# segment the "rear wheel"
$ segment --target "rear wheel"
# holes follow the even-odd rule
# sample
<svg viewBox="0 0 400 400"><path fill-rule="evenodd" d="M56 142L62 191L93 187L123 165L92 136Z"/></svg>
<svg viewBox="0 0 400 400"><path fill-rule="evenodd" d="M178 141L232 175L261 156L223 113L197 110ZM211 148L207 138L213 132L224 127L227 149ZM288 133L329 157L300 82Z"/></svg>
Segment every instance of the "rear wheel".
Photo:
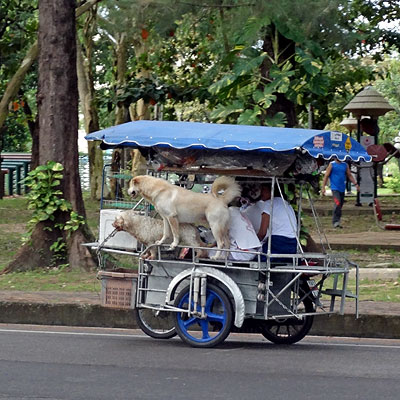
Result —
<svg viewBox="0 0 400 400"><path fill-rule="evenodd" d="M138 325L143 332L149 336L158 339L169 339L177 335L174 327L175 321L173 316L171 312L162 311L158 311L150 309L144 308L135 308L134 311L135 315Z"/></svg>
<svg viewBox="0 0 400 400"><path fill-rule="evenodd" d="M231 304L229 299L223 290L212 284L208 284L206 293L205 318L201 318L184 312L175 313L175 326L178 334L184 342L194 347L204 347L206 348L215 346L224 341L230 332L233 314ZM175 301L175 304L178 308L189 309L189 285L180 292ZM199 304L196 311L201 312L201 308ZM192 299L191 310L194 307Z"/></svg>
<svg viewBox="0 0 400 400"><path fill-rule="evenodd" d="M306 336L312 327L314 317L312 316L305 316L300 319L293 317L274 320L260 321L259 324L260 333L267 339L276 344L292 344L298 342ZM305 298L298 306L298 311L308 313L314 311L313 301L309 298Z"/></svg>

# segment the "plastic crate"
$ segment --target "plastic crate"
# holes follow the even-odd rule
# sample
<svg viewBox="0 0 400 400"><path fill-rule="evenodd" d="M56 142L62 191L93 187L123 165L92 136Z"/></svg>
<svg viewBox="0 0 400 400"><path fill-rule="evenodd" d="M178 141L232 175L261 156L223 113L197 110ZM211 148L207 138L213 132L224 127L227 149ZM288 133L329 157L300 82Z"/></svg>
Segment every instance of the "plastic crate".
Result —
<svg viewBox="0 0 400 400"><path fill-rule="evenodd" d="M102 244L105 239L114 231L114 227L112 225L115 219L124 210L116 209L104 209L100 211L99 239L99 243ZM112 237L108 239L104 245L107 248L113 248L129 250L138 251L138 244L137 240L133 236L128 233L124 231L119 231Z"/></svg>
<svg viewBox="0 0 400 400"><path fill-rule="evenodd" d="M131 309L135 308L136 303L137 273L127 272L99 271L97 277L101 282L101 300L104 307L123 309Z"/></svg>

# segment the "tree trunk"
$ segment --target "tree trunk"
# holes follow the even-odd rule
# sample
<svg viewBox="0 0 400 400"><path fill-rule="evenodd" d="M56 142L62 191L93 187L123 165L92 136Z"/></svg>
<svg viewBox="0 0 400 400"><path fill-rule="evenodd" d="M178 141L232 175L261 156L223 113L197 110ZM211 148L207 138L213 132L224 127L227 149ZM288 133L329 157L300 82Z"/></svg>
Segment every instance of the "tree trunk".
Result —
<svg viewBox="0 0 400 400"><path fill-rule="evenodd" d="M85 58L78 40L77 59L78 85L81 108L84 116L85 130L87 134L99 130L98 114L95 99L95 93L93 81L92 67L92 28L95 22L96 9L90 11L85 23L84 36L86 56ZM101 196L102 182L103 158L103 153L99 146L99 143L90 141L88 144L89 168L90 190L92 200L99 200Z"/></svg>
<svg viewBox="0 0 400 400"><path fill-rule="evenodd" d="M142 98L138 101L130 105L129 109L131 120L135 121L138 120L149 120L151 116L148 102L146 104ZM131 155L132 163L131 172L133 176L142 175L146 173L147 169L146 160L141 154L139 150L136 149L131 151ZM135 54L138 59L143 53L147 51L146 44L137 42L135 45ZM146 70L142 70L135 76L138 78L150 78L150 72Z"/></svg>
<svg viewBox="0 0 400 400"><path fill-rule="evenodd" d="M122 91L121 87L126 84L126 78L128 50L129 41L128 35L124 32L119 36L116 51L116 77L117 91L117 95L121 93ZM117 103L116 107L116 111L115 126L129 121L129 113L127 108L123 104L119 105Z"/></svg>
<svg viewBox="0 0 400 400"><path fill-rule="evenodd" d="M270 29L268 29L263 42L263 49L270 57L273 61L268 58L265 59L260 68L262 77L269 78L269 73L272 63L279 64L287 60L293 64L294 64L295 44L292 40L288 39L279 33L277 29L274 25L271 25ZM286 98L285 94L281 93L273 93L276 95L276 99L272 104L267 111L268 116L272 117L279 112L283 112L286 116L287 120L286 127L294 127L297 123L297 117L294 103Z"/></svg>
<svg viewBox="0 0 400 400"><path fill-rule="evenodd" d="M122 91L121 87L126 83L127 62L129 39L125 32L119 36L116 51L116 73L117 95L121 93ZM111 171L115 173L119 172L120 168L124 168L126 160L124 160L124 153L119 149L115 149L112 154ZM130 121L129 113L129 109L123 104L117 104L115 112L115 125L118 125ZM110 179L110 194L112 198L122 198L122 188L117 185L117 179Z"/></svg>
<svg viewBox="0 0 400 400"><path fill-rule="evenodd" d="M39 34L38 38L39 50L38 112L39 118L39 165L51 160L61 163L64 167L63 178L60 185L64 198L70 202L74 211L85 218L85 212L80 183L78 167L78 95L76 61L75 10L75 2L68 0L39 0ZM87 248L80 244L93 239L87 228L80 228L68 238L65 232L54 227L58 223L64 224L66 220L66 213L56 212L54 221L47 221L37 224L32 233L32 245L26 245L22 247L14 261L8 266L7 271L43 267L68 263L71 268L81 267L86 269L95 267L94 261ZM50 248L56 239L62 236L67 244L67 249L63 259L56 259ZM52 230L42 229L50 226Z"/></svg>
<svg viewBox="0 0 400 400"><path fill-rule="evenodd" d="M39 143L39 126L38 115L34 116L28 102L28 100L24 95L24 104L23 108L24 112L27 117L27 122L31 136L32 144L30 169L32 170L36 168L39 164L39 149L38 151Z"/></svg>

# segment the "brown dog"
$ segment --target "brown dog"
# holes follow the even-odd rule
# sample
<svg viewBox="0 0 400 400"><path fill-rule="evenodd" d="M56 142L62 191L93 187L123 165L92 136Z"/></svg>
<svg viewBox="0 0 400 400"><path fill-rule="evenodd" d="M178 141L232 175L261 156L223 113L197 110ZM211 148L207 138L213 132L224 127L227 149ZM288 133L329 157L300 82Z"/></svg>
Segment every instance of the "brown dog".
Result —
<svg viewBox="0 0 400 400"><path fill-rule="evenodd" d="M176 186L163 179L145 175L135 177L130 181L128 192L133 197L138 193L151 203L152 203L164 221L163 237L155 244L161 244L165 242L172 231L173 241L171 244L171 249L175 248L178 244L180 239L180 234L179 223L191 223L207 221L216 240L218 249L229 248L229 240L228 235L230 214L227 205L237 197L240 196L240 186L235 182L234 178L223 176L216 179L213 184L210 193L196 193L178 186ZM216 259L220 257L221 253L218 250L213 258Z"/></svg>
<svg viewBox="0 0 400 400"><path fill-rule="evenodd" d="M140 215L132 211L124 211L118 215L112 225L118 230L126 231L136 238L141 243L145 245L146 247L153 244L162 238L163 234L163 222L162 220L146 216ZM201 240L199 232L193 225L187 224L180 224L180 230L182 239L180 243L184 246L199 247L207 247L208 245ZM155 259L157 250L153 247L147 251L142 255L142 258L151 259ZM207 257L207 250L198 250L198 257L203 258Z"/></svg>

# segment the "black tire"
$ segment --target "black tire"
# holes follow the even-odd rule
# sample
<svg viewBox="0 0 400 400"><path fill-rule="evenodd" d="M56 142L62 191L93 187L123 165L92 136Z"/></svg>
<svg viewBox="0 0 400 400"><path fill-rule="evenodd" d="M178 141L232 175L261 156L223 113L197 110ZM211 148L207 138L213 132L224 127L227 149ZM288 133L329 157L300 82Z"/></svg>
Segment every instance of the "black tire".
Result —
<svg viewBox="0 0 400 400"><path fill-rule="evenodd" d="M168 339L172 338L176 335L176 331L174 326L175 320L171 312L167 312L163 311L158 312L154 310L145 308L137 308L133 310L138 325L143 332L149 336L156 339Z"/></svg>
<svg viewBox="0 0 400 400"><path fill-rule="evenodd" d="M208 348L213 347L223 342L229 334L231 329L233 316L232 306L229 299L223 290L217 286L212 284L207 284L206 301L206 305L205 310L207 315L206 319L197 318L193 316L189 317L186 313L174 313L175 321L175 330L183 341L193 347ZM184 309L188 309L189 285L180 292L175 301L175 306ZM200 307L197 308L200 312Z"/></svg>
<svg viewBox="0 0 400 400"><path fill-rule="evenodd" d="M276 344L292 344L297 342L304 338L309 332L312 327L314 316L306 316L301 319L298 319L293 317L276 320L260 321L258 325L260 332L266 339ZM312 300L309 298L305 298L302 302L304 311L308 313L310 312L314 312L314 306Z"/></svg>

